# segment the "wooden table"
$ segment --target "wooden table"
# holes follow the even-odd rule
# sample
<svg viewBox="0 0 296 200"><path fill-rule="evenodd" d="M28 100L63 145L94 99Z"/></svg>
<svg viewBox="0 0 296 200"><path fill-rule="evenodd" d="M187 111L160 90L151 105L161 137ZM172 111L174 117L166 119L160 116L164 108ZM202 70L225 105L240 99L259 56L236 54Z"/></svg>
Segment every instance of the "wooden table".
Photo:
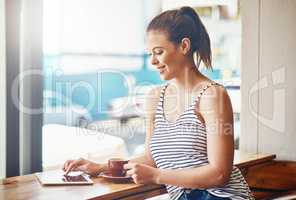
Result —
<svg viewBox="0 0 296 200"><path fill-rule="evenodd" d="M36 199L48 200L57 199L98 199L100 200L111 199L138 200L166 193L165 187L158 185L138 185L131 182L127 183L113 183L102 178L94 178L93 180L96 184L89 186L41 186L40 184L34 175L26 175L24 176L13 177L1 180L0 189L0 200L5 199L5 200ZM234 164L244 171L249 167L271 161L275 158L275 155L257 154L250 154L239 151L236 150Z"/></svg>

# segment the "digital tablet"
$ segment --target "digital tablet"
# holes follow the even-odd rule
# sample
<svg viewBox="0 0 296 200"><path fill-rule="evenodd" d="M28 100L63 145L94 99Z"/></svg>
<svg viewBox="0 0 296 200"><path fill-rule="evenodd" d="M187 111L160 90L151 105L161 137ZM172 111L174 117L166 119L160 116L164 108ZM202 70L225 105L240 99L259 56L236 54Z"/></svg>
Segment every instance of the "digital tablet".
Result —
<svg viewBox="0 0 296 200"><path fill-rule="evenodd" d="M81 172L71 172L67 175L64 175L65 172L61 170L57 170L53 171L48 171L44 172L36 173L35 174L37 178L42 185L89 185L93 184L93 182L89 177L88 175Z"/></svg>

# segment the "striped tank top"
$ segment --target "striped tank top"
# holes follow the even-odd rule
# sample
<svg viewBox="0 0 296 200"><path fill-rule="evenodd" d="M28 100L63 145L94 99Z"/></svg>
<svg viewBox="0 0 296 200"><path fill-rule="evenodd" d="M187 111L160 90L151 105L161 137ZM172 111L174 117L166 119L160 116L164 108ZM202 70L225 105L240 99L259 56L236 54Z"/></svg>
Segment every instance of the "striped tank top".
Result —
<svg viewBox="0 0 296 200"><path fill-rule="evenodd" d="M179 116L175 122L171 122L166 119L164 113L164 95L168 84L163 87L160 96L160 100L157 106L154 124L154 131L150 143L150 148L152 156L158 168L163 169L180 169L200 167L208 164L206 128L202 122L200 121L195 112L196 104L207 89L213 85L219 85L216 83L211 83L201 90L196 100ZM248 186L239 169L235 165L233 167L229 182L223 187L206 189L210 194L220 197L226 197L237 200L253 199ZM179 198L185 190L189 191L192 189L171 185L166 185L166 188L169 193L170 199L175 200Z"/></svg>

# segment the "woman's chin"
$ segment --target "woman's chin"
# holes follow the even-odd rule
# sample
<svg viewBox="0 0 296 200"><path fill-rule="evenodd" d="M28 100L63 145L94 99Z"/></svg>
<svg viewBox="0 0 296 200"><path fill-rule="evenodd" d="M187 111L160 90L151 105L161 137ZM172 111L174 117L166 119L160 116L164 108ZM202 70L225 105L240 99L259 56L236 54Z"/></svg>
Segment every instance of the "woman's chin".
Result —
<svg viewBox="0 0 296 200"><path fill-rule="evenodd" d="M163 80L170 80L173 78L167 74L163 73L160 73L160 78Z"/></svg>
<svg viewBox="0 0 296 200"><path fill-rule="evenodd" d="M171 80L166 76L162 76L161 74L160 78L163 80Z"/></svg>

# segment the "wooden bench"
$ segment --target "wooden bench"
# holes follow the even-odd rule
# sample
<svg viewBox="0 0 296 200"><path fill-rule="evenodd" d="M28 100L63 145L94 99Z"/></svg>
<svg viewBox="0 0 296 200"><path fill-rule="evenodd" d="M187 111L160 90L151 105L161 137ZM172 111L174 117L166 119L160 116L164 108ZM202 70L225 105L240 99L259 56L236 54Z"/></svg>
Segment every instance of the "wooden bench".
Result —
<svg viewBox="0 0 296 200"><path fill-rule="evenodd" d="M296 199L296 162L292 161L285 161L271 160L271 161L257 165L252 166L247 169L248 170L243 173L256 199L273 199L279 197L286 196L289 200L288 196L294 195L293 199Z"/></svg>

